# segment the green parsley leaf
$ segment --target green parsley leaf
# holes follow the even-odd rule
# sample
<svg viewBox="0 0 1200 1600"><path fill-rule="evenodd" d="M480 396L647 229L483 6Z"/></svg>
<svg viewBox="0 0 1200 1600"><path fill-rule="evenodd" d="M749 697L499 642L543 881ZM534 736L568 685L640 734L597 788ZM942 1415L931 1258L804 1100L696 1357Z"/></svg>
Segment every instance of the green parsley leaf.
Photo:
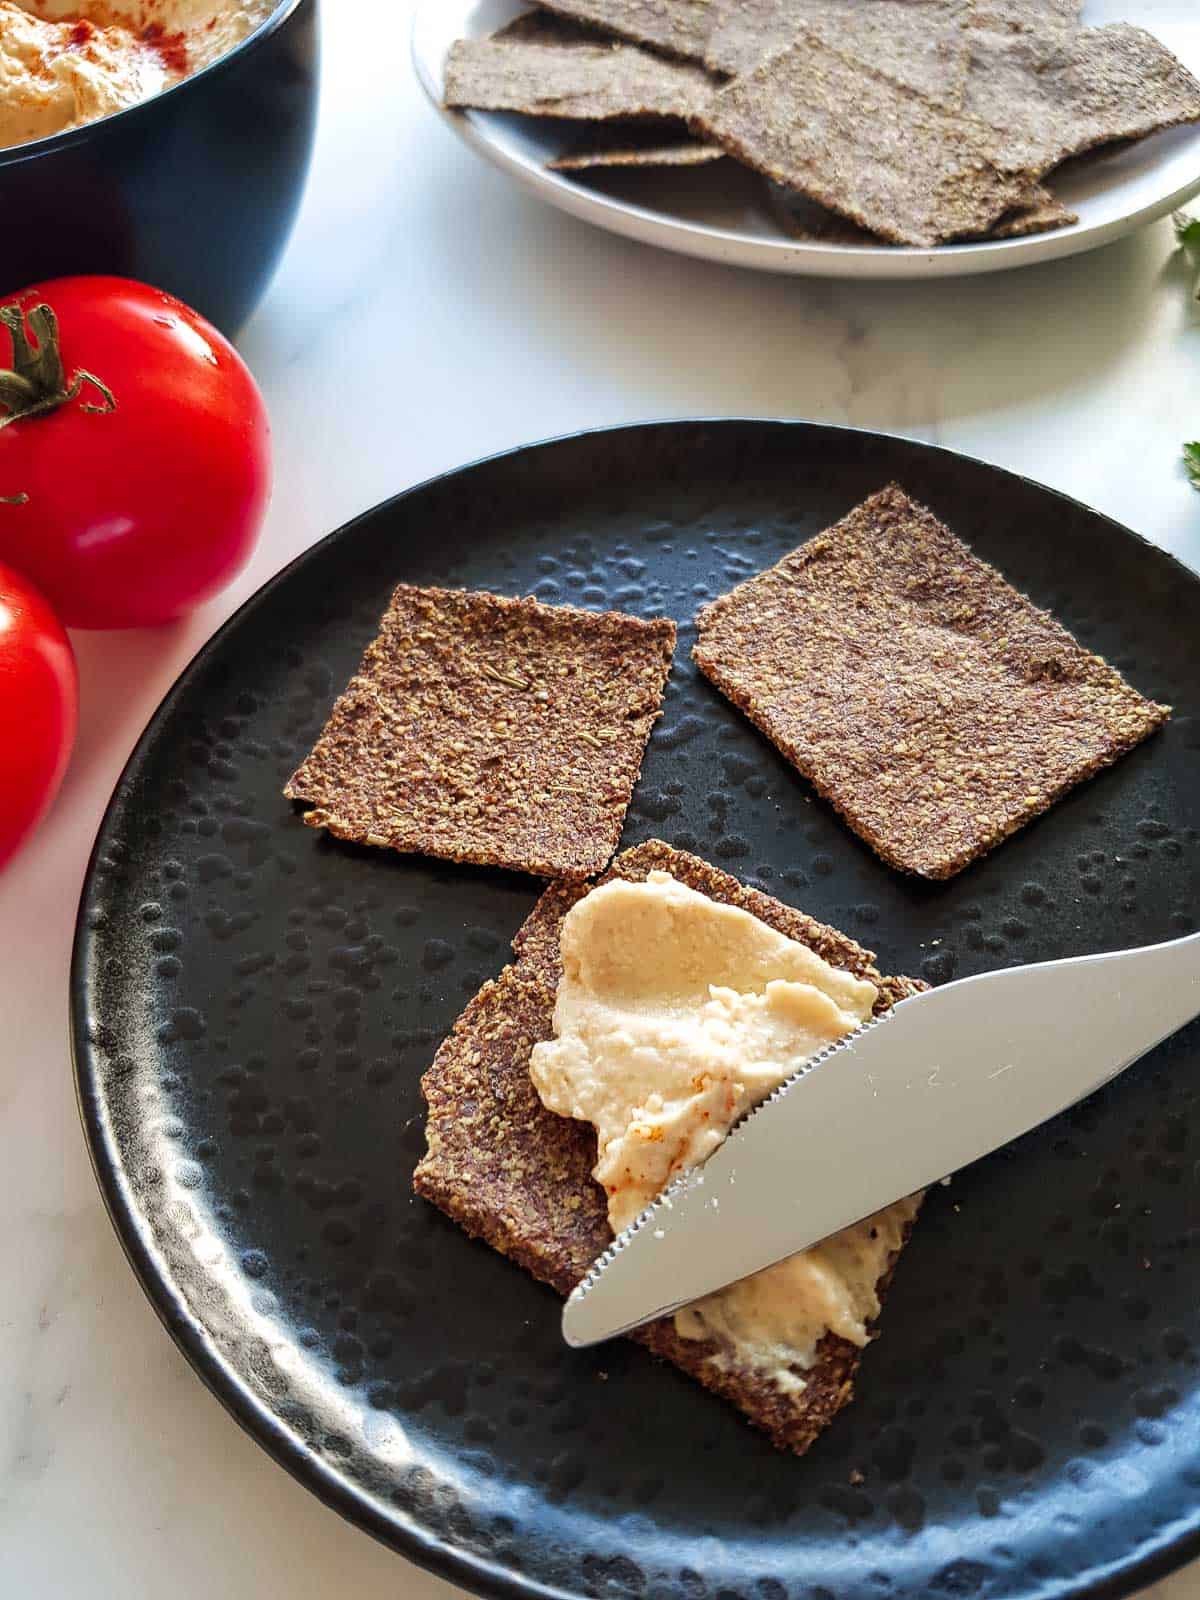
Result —
<svg viewBox="0 0 1200 1600"><path fill-rule="evenodd" d="M1200 441L1193 441L1184 445L1183 450L1184 459L1190 480L1194 487L1200 490Z"/></svg>
<svg viewBox="0 0 1200 1600"><path fill-rule="evenodd" d="M1178 247L1189 253L1193 262L1200 259L1200 219L1194 218L1184 211L1176 211L1172 218ZM1194 296L1195 300L1200 301L1200 279L1198 277Z"/></svg>

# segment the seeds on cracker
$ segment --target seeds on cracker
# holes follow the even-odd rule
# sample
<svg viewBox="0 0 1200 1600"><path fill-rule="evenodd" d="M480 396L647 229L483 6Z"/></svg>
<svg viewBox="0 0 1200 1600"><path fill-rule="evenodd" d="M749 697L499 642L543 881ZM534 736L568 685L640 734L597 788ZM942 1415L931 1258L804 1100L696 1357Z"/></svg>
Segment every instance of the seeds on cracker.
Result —
<svg viewBox="0 0 1200 1600"><path fill-rule="evenodd" d="M666 60L634 46L580 36L564 36L553 25L526 29L503 38L457 41L451 48L445 70L445 102L449 107L520 112L532 116L604 121L621 118L650 117L685 119L701 110L712 88L704 69L684 62Z"/></svg>
<svg viewBox="0 0 1200 1600"><path fill-rule="evenodd" d="M1147 737L1168 718L1169 709L1145 699L1103 660L1083 649L1065 629L978 558L928 510L891 485L830 529L701 611L695 657L702 671L749 717L883 859L901 869L934 879L950 877Z"/></svg>
<svg viewBox="0 0 1200 1600"><path fill-rule="evenodd" d="M1159 41L1139 27L1118 23L1063 35L1049 51L1042 36L1018 32L1003 36L977 29L971 32L971 63L964 100L966 110L998 130L1004 159L1042 174L1068 158L1116 140L1136 139L1180 124L1200 121L1200 84Z"/></svg>
<svg viewBox="0 0 1200 1600"><path fill-rule="evenodd" d="M712 0L545 0L546 9L566 18L599 27L621 38L652 46L676 56L702 61L711 21Z"/></svg>
<svg viewBox="0 0 1200 1600"><path fill-rule="evenodd" d="M555 995L561 969L559 937L563 916L590 885L557 883L548 887L514 940L515 960L470 1002L421 1082L428 1106L426 1153L413 1176L416 1191L466 1229L566 1296L612 1240L605 1195L590 1175L598 1154L592 1128L546 1110L533 1087L528 1067L533 1044L552 1038ZM714 1363L707 1344L680 1338L669 1318L636 1331L632 1337L734 1404L780 1448L802 1453L850 1398L861 1351L830 1333L818 1345L816 1365L805 1372L803 1389L786 1393L754 1371ZM924 986L905 978L880 978L870 954L845 935L758 891L752 890L710 864L652 840L618 856L609 874L640 882L657 868L718 902L739 906L788 937L801 941L831 963L879 986L878 1012Z"/></svg>
<svg viewBox="0 0 1200 1600"><path fill-rule="evenodd" d="M966 23L973 29L985 29L1003 35L1024 34L1048 44L1065 32L1069 33L1081 25L1083 0L975 0Z"/></svg>
<svg viewBox="0 0 1200 1600"><path fill-rule="evenodd" d="M805 35L714 96L692 123L701 135L715 139L746 164L887 239L923 247L983 232L1003 214L1028 202L1032 183L1020 163L1005 164L995 149L988 129L899 85L811 35Z"/></svg>
<svg viewBox="0 0 1200 1600"><path fill-rule="evenodd" d="M337 702L315 747L288 783L285 794L308 803L304 821L343 839L448 859L505 867L542 876L584 876L605 866L617 844L650 729L657 717L676 639L673 622L545 605L528 599L400 585L356 674Z"/></svg>
<svg viewBox="0 0 1200 1600"><path fill-rule="evenodd" d="M790 45L801 33L810 33L902 84L950 107L960 105L969 62L964 28L973 0L835 0L713 0L713 21L705 54L706 63L714 70L737 75L751 71L768 56Z"/></svg>

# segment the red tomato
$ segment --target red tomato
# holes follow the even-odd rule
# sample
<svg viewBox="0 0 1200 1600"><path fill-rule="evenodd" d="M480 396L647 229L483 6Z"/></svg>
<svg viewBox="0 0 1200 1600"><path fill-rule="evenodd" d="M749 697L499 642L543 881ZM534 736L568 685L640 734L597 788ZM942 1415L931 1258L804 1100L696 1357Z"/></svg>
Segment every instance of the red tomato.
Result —
<svg viewBox="0 0 1200 1600"><path fill-rule="evenodd" d="M221 334L177 299L131 280L95 276L58 279L32 287L0 306L0 321L11 336L17 381L0 372L0 424L0 558L27 575L42 589L68 626L105 628L157 624L186 612L224 587L248 559L258 533L270 489L270 433L263 399L245 363ZM22 414L21 378L32 374L31 389L60 397L49 409ZM61 364L44 352L56 342L37 308L45 304L55 315Z"/></svg>
<svg viewBox="0 0 1200 1600"><path fill-rule="evenodd" d="M46 600L26 579L0 565L0 868L5 864L51 804L64 775L75 736L78 704L78 684L75 658L66 633Z"/></svg>

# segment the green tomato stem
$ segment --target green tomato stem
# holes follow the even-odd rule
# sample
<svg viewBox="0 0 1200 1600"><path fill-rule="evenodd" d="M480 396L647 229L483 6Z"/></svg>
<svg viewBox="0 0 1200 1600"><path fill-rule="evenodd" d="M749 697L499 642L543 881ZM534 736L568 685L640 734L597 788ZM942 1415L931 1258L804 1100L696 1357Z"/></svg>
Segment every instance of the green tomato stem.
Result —
<svg viewBox="0 0 1200 1600"><path fill-rule="evenodd" d="M0 405L6 413L0 417L0 429L17 422L46 414L78 398L86 385L98 392L104 404L85 404L81 409L97 415L117 410L117 401L112 391L98 376L78 368L68 381L62 357L57 317L50 306L43 303L32 308L27 316L15 303L0 307L0 325L8 330L12 347L12 369L0 369Z"/></svg>

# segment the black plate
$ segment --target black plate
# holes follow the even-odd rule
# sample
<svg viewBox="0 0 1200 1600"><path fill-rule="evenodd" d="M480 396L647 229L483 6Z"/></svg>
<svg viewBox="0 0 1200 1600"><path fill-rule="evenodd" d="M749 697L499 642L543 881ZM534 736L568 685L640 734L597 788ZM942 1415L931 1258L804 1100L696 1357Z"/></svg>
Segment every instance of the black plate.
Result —
<svg viewBox="0 0 1200 1600"><path fill-rule="evenodd" d="M410 1171L424 1144L418 1075L536 897L531 880L339 845L306 828L279 791L352 669L396 580L461 584L676 616L684 626L664 719L653 736L625 841L661 834L765 886L878 947L885 968L941 979L1007 964L1161 939L1191 928L1200 899L1200 581L1105 517L1004 472L916 443L814 425L728 421L653 425L560 440L488 461L414 490L328 538L261 591L208 645L167 698L131 760L102 827L83 897L72 996L80 1097L100 1182L140 1280L198 1372L269 1452L329 1503L410 1556L482 1592L744 1600L1120 1595L1200 1548L1200 1330L1195 1263L1200 1236L1193 1109L1200 1045L1195 1025L1079 1109L936 1191L897 1276L880 1341L864 1358L858 1400L802 1461L777 1454L722 1404L628 1345L572 1354L560 1343L556 1298L410 1195ZM931 504L986 557L1177 714L1167 730L948 885L924 886L884 868L690 666L691 618L700 602L762 566L894 477Z"/></svg>

